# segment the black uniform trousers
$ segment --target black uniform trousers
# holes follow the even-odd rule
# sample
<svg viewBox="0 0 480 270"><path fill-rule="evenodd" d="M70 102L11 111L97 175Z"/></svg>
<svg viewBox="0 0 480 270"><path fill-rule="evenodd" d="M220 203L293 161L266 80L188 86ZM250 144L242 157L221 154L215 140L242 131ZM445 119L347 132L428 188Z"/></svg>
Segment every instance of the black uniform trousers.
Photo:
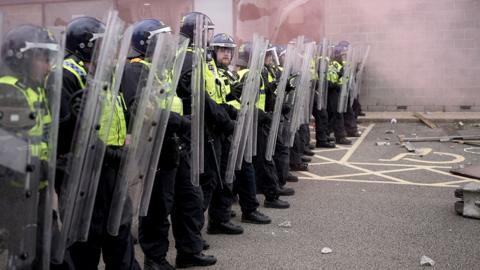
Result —
<svg viewBox="0 0 480 270"><path fill-rule="evenodd" d="M289 169L290 161L290 150L288 145L287 136L287 125L285 125L285 122L281 122L279 127L276 144L275 148L275 152L273 157L277 171L278 181L279 186L282 187L286 185L287 180L290 168Z"/></svg>
<svg viewBox="0 0 480 270"><path fill-rule="evenodd" d="M256 211L259 205L259 203L256 197L256 185L255 170L252 164L243 160L241 169L234 172L235 174L233 185L233 192L225 191L221 193L224 197L222 200L224 206L221 216L230 215L230 208L233 203L233 198L234 194L238 194L239 199L239 203L242 213L250 213ZM231 137L222 137L222 148L221 171L222 177L224 177L228 161L228 154L230 150L231 142Z"/></svg>
<svg viewBox="0 0 480 270"><path fill-rule="evenodd" d="M225 151L229 150L224 148L224 135L212 132L205 136L205 161L204 172L200 178L202 189L204 196L204 211L208 211L209 221L216 223L222 223L230 220L230 209L233 202L233 197L231 189L223 182L223 175L221 167L221 164L226 157L224 159Z"/></svg>
<svg viewBox="0 0 480 270"><path fill-rule="evenodd" d="M241 170L235 172L235 179L233 185L233 190L235 194L238 194L239 198L239 204L241 208L242 213L248 214L257 210L259 206L259 203L256 196L256 181L255 170L253 164L243 161Z"/></svg>
<svg viewBox="0 0 480 270"><path fill-rule="evenodd" d="M101 255L102 255L106 270L122 269L127 270L134 270L141 269L135 258L133 238L131 234L131 213L124 216L117 236L112 236L107 233L106 225L107 225L109 211L111 206L111 196L117 176L118 166L118 161L111 160L106 156L103 165L98 187L88 238L87 242L75 242L68 250L75 269L90 270L97 270Z"/></svg>
<svg viewBox="0 0 480 270"><path fill-rule="evenodd" d="M309 124L308 124L305 123L300 125L299 130L300 138L304 147L304 150L308 150L309 149L310 135Z"/></svg>
<svg viewBox="0 0 480 270"><path fill-rule="evenodd" d="M336 139L346 137L346 133L345 128L343 113L337 113L341 89L337 86L330 86L328 90L328 101L327 108L329 124L329 131L333 131Z"/></svg>
<svg viewBox="0 0 480 270"><path fill-rule="evenodd" d="M168 236L169 232L170 224L168 217L172 212L174 201L175 180L180 159L180 152L178 142L175 136L171 136L165 139L159 163L159 168L156 173L147 216L139 218L139 243L146 257L154 261L159 263L163 261L167 254L169 246Z"/></svg>
<svg viewBox="0 0 480 270"><path fill-rule="evenodd" d="M200 186L194 186L191 181L191 173L190 154L189 149L181 148L180 155L179 164L175 178L173 207L171 215L172 229L175 240L175 245L178 253L187 254L197 254L203 250L203 239L201 234L201 230L204 223L203 200L203 194Z"/></svg>
<svg viewBox="0 0 480 270"><path fill-rule="evenodd" d="M328 114L326 109L324 108L320 110L316 109L316 107L315 106L313 110L313 114L315 121L315 138L317 142L327 142L328 138Z"/></svg>
<svg viewBox="0 0 480 270"><path fill-rule="evenodd" d="M357 117L353 108L353 103L351 107L350 99L347 105L347 111L343 114L344 120L345 129L347 133L353 133L357 132L358 129L357 124Z"/></svg>
<svg viewBox="0 0 480 270"><path fill-rule="evenodd" d="M295 166L299 165L303 163L301 158L302 158L304 150L304 144L299 131L297 131L294 135L294 141L293 145L290 149L290 165Z"/></svg>
<svg viewBox="0 0 480 270"><path fill-rule="evenodd" d="M268 125L264 124L259 124L257 130L257 155L253 159L256 176L256 180L257 186L258 191L265 195L268 200L275 199L279 197L278 192L279 188L277 170L274 161L269 161L265 159L266 148L268 139L269 129Z"/></svg>

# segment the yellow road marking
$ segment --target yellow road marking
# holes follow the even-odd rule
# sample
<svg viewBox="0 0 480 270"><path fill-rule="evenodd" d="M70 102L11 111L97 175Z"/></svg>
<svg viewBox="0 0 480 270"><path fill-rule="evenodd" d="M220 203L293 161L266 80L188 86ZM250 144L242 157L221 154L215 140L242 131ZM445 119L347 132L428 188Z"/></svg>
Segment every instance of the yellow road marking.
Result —
<svg viewBox="0 0 480 270"><path fill-rule="evenodd" d="M362 173L349 174L339 175L335 175L327 176L325 177L334 178L341 178L348 177L363 176L372 175L372 173L370 172L364 172ZM409 171L418 170L421 168L405 168L401 169L387 170L379 171L375 171L373 172L383 174L385 173L389 173L400 172Z"/></svg>
<svg viewBox="0 0 480 270"><path fill-rule="evenodd" d="M340 161L342 163L346 163L360 145L364 140L375 125L376 124L370 124L365 130L362 134L355 142L350 148L346 154L344 155Z"/></svg>
<svg viewBox="0 0 480 270"><path fill-rule="evenodd" d="M334 162L340 165L365 172L371 173L373 175L379 176L384 178L399 182L408 183L410 182L398 178L386 175L373 171L366 169L350 164L347 162L343 163L340 161L336 161L332 159L324 157L319 156L320 158L325 160Z"/></svg>
<svg viewBox="0 0 480 270"><path fill-rule="evenodd" d="M404 164L384 163L379 163L361 162L348 162L351 164L358 165L362 165L381 166L389 166L396 167L394 166L401 167L409 167L426 168L424 169L430 168L449 169L451 168L451 166L447 166L429 165L409 164Z"/></svg>
<svg viewBox="0 0 480 270"><path fill-rule="evenodd" d="M436 187L441 187L456 188L460 187L457 185L453 185L439 184L417 183L409 182L405 183L399 182L390 181L364 180L342 179L330 179L318 177L317 178L307 177L299 177L300 179L316 181L339 182L346 182L365 183L386 184L402 185L415 186Z"/></svg>

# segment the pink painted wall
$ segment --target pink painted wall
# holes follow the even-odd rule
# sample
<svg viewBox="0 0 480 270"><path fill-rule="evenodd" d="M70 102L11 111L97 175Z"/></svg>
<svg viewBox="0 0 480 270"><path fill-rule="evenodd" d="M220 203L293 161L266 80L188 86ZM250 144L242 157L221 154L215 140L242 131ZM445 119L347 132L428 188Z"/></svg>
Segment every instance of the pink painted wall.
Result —
<svg viewBox="0 0 480 270"><path fill-rule="evenodd" d="M370 110L396 110L398 106L406 105L409 110L444 111L457 111L470 106L471 110L480 111L480 0L408 0L396 1L374 0L326 0L326 19L325 30L328 37L337 40L346 39L360 45L370 44L372 46L371 55L367 68L362 103Z"/></svg>

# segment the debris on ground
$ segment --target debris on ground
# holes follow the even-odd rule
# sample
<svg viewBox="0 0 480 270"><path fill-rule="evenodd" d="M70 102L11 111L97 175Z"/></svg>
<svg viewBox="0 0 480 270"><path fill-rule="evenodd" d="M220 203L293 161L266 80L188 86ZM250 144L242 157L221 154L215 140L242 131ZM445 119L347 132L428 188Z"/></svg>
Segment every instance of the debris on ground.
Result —
<svg viewBox="0 0 480 270"><path fill-rule="evenodd" d="M380 141L378 142L376 142L376 146L389 146L390 144L390 142Z"/></svg>
<svg viewBox="0 0 480 270"><path fill-rule="evenodd" d="M399 140L402 142L408 141L409 142L446 142L465 141L480 140L480 135L463 135L445 136L423 137L419 137L413 134L411 135L416 137L406 137L403 135L398 135Z"/></svg>
<svg viewBox="0 0 480 270"><path fill-rule="evenodd" d="M392 118L390 122L392 124L397 124L397 119L393 118Z"/></svg>
<svg viewBox="0 0 480 270"><path fill-rule="evenodd" d="M470 125L473 127L477 127L480 128L480 123L475 123Z"/></svg>
<svg viewBox="0 0 480 270"><path fill-rule="evenodd" d="M433 266L435 263L435 261L428 257L424 255L424 256L421 257L420 265L423 266Z"/></svg>
<svg viewBox="0 0 480 270"><path fill-rule="evenodd" d="M287 228L291 228L292 226L290 221L285 221L277 225L280 227Z"/></svg>
<svg viewBox="0 0 480 270"><path fill-rule="evenodd" d="M431 120L427 118L422 114L417 112L418 113L414 113L413 116L420 120L422 122L426 125L432 129L438 128L437 127L437 125Z"/></svg>
<svg viewBox="0 0 480 270"><path fill-rule="evenodd" d="M462 121L460 121L456 123L456 128L459 129L464 129L465 125Z"/></svg>
<svg viewBox="0 0 480 270"><path fill-rule="evenodd" d="M323 249L322 247L321 253L323 254L327 254L332 253L332 249L328 248L329 247L324 247Z"/></svg>
<svg viewBox="0 0 480 270"><path fill-rule="evenodd" d="M404 143L403 144L402 146L406 149L407 149L408 152L416 152L416 148L409 142L408 141Z"/></svg>
<svg viewBox="0 0 480 270"><path fill-rule="evenodd" d="M387 130L386 129L385 134L394 134L395 132L395 130Z"/></svg>
<svg viewBox="0 0 480 270"><path fill-rule="evenodd" d="M480 141L476 140L471 141L457 140L453 140L451 141L459 144L461 144L475 146L480 146Z"/></svg>
<svg viewBox="0 0 480 270"><path fill-rule="evenodd" d="M365 189L361 189L362 192L366 192L366 190Z"/></svg>

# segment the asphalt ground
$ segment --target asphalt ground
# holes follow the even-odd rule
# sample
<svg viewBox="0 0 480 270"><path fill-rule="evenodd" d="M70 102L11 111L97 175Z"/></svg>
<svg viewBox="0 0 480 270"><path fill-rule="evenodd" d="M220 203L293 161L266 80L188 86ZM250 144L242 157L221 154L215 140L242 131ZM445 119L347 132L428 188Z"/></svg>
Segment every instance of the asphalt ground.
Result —
<svg viewBox="0 0 480 270"><path fill-rule="evenodd" d="M452 175L448 172L452 166L480 163L480 155L466 152L465 148L471 147L448 142L435 142L413 143L419 154L409 154L398 142L397 135L414 136L439 136L465 134L480 134L480 128L466 124L464 129L457 129L455 124L443 123L435 130L418 123L402 123L394 125L387 123L362 123L364 134L354 141L354 145L332 149L315 149L316 154L308 172L296 173L300 178L300 182L287 184L296 190L295 196L284 198L291 203L291 208L284 210L259 208L274 220L271 225L253 225L240 223L240 211L237 204L233 206L238 216L232 221L243 226L246 233L236 236L203 235L212 247L205 253L215 255L218 259L217 265L203 269L390 269L420 269L420 259L424 254L435 261L434 269L480 269L480 220L469 219L456 215L453 207L455 200L453 195L454 189L474 180ZM168 260L173 264L175 260L175 248L172 240ZM329 255L320 253L325 246L333 250ZM142 253L137 245L138 261L143 261ZM290 222L292 227L282 227L278 225L286 221ZM391 145L377 146L376 142L389 142ZM386 134L386 130L394 130L395 134Z"/></svg>

